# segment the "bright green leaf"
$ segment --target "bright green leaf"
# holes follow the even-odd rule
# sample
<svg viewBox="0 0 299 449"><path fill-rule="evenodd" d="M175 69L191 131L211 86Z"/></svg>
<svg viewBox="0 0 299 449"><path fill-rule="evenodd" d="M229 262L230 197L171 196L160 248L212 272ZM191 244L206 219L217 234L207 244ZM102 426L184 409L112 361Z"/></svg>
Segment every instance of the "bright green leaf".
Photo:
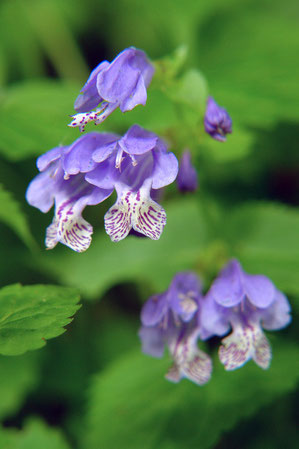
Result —
<svg viewBox="0 0 299 449"><path fill-rule="evenodd" d="M22 286L18 284L3 287L0 291L0 353L6 355L16 355L21 354L29 350L37 349L45 345L46 340L52 338L56 337L65 331L64 327L71 322L71 316L80 308L77 304L79 300L77 293L72 289L61 287L48 285Z"/></svg>
<svg viewBox="0 0 299 449"><path fill-rule="evenodd" d="M185 380L177 384L171 384L162 378L168 366L164 360L157 360L136 352L130 354L117 361L94 379L90 393L89 413L85 449L100 447L107 449L114 449L121 440L122 449L153 449L157 448L162 449L206 449L214 447L223 432L233 428L237 422L252 415L260 408L295 388L299 375L298 361L299 357L298 347L291 344L274 341L273 346L274 357L270 369L264 372L252 362L233 372L227 372L217 363L211 380L206 386L199 387Z"/></svg>
<svg viewBox="0 0 299 449"><path fill-rule="evenodd" d="M29 248L35 246L35 243L31 234L26 218L21 209L19 203L15 200L10 192L5 191L0 183L0 221L4 223L14 230L14 231Z"/></svg>

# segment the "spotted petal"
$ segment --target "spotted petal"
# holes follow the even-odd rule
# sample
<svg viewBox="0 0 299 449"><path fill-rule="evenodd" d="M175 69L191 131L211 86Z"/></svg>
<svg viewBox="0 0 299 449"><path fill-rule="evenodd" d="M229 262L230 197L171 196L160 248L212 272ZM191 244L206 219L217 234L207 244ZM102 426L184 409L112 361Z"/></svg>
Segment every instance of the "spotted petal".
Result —
<svg viewBox="0 0 299 449"><path fill-rule="evenodd" d="M212 363L209 356L198 348L196 343L193 339L187 338L177 344L173 355L174 359L174 363L168 372L165 377L172 382L178 382L183 378L187 378L197 384L202 385L208 382L211 376L212 368Z"/></svg>
<svg viewBox="0 0 299 449"><path fill-rule="evenodd" d="M159 239L164 227L166 223L166 214L163 208L157 203L152 200L149 195L150 186L142 186L141 189L135 192L121 189L122 195L117 201L114 206L111 207L105 215L105 228L112 241L118 242L126 237L132 228L136 231L143 234L152 239L155 240Z"/></svg>
<svg viewBox="0 0 299 449"><path fill-rule="evenodd" d="M259 325L250 325L243 327L239 325L234 328L233 332L229 336L222 340L222 345L219 349L219 356L220 360L224 365L226 370L234 370L244 365L251 357L261 368L266 369L268 368L271 360L271 349L268 341L261 329Z"/></svg>

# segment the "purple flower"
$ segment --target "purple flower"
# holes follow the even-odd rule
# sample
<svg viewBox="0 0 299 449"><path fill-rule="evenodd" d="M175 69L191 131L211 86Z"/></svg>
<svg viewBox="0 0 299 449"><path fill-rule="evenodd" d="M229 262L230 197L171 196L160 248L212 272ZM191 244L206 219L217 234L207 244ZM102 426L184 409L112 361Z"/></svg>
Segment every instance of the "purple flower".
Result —
<svg viewBox="0 0 299 449"><path fill-rule="evenodd" d="M205 131L209 134L215 139L219 141L226 141L226 134L232 132L232 122L231 118L226 110L218 105L213 98L214 97L209 96L207 102L207 106L205 115L204 119L204 123Z"/></svg>
<svg viewBox="0 0 299 449"><path fill-rule="evenodd" d="M182 155L179 166L179 170L177 180L177 184L180 191L185 192L193 192L197 190L198 184L198 178L196 170L191 161L191 154L189 150L185 150Z"/></svg>
<svg viewBox="0 0 299 449"><path fill-rule="evenodd" d="M110 196L115 188L118 196L117 202L108 211L105 216L105 229L113 241L118 241L126 237L131 229L155 240L159 238L166 223L166 213L160 205L151 199L151 190L162 188L175 180L178 169L178 161L172 153L168 153L165 144L154 134L134 124L123 137L109 133L89 133L76 140L72 145L54 148L37 159L37 166L41 173L30 183L26 194L27 202L45 212L49 211L55 201L55 213L53 223L48 227L46 237L46 247L52 248L60 242L79 252L86 250L91 242L92 226L83 219L81 214L85 206L98 204Z"/></svg>
<svg viewBox="0 0 299 449"><path fill-rule="evenodd" d="M268 341L262 330L278 330L290 324L290 306L284 294L278 290L266 276L260 275L250 275L243 271L240 263L236 260L232 260L226 265L212 285L203 302L201 317L201 338L206 339L213 335L225 335L232 326L232 333L222 341L222 345L219 350L219 358L227 370L233 370L240 367L251 358L263 369L268 369L271 359L271 349Z"/></svg>
<svg viewBox="0 0 299 449"><path fill-rule="evenodd" d="M168 373L166 374L166 378L174 382L178 382L182 378L187 378L200 385L206 383L210 379L212 368L211 358L197 347L197 342L200 330L198 325L199 321L199 315L200 301L202 296L200 283L196 275L190 272L183 272L177 274L173 279L168 290L161 294L151 297L144 305L141 312L141 316L142 326L139 333L142 343L142 348L143 352L152 356L159 358L163 356L165 346L167 346L174 362Z"/></svg>
<svg viewBox="0 0 299 449"><path fill-rule="evenodd" d="M154 67L148 60L144 52L133 47L130 47L121 52L111 63L105 61L101 63L94 69L75 102L74 107L79 113L73 116L73 120L68 126L75 127L79 126L81 132L89 121L94 121L96 125L102 123L118 106L122 112L130 111L136 106L140 104L145 105L147 98L147 89L154 73ZM100 104L99 108L92 112L91 111Z"/></svg>

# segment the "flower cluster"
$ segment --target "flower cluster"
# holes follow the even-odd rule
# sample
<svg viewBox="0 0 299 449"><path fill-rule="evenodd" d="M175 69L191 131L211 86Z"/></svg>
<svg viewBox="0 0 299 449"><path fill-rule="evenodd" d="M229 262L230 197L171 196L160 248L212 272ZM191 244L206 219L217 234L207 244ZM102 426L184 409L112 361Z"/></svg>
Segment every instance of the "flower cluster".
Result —
<svg viewBox="0 0 299 449"><path fill-rule="evenodd" d="M173 182L177 176L178 164L176 157L168 152L165 143L153 133L134 124L123 137L110 133L89 133L76 140L72 145L57 147L38 158L37 165L40 172L29 185L26 195L28 203L46 213L55 204L55 212L52 224L48 227L46 235L46 246L50 249L60 242L79 252L85 251L91 243L92 226L83 219L81 214L85 206L99 204L111 195L115 188L117 195L117 201L108 211L105 216L105 228L112 241L116 242L126 237L132 228L136 231L154 240L159 238L166 223L166 213L160 205L151 199L151 190L161 188Z"/></svg>
<svg viewBox="0 0 299 449"><path fill-rule="evenodd" d="M139 333L142 343L142 351L155 357L161 357L166 344L175 363L166 377L176 382L185 377L201 385L209 380L212 368L210 357L197 348L197 340L205 340L213 336L224 336L232 329L231 334L223 339L219 351L219 357L226 370L233 370L240 367L251 358L263 369L268 368L271 360L271 348L262 328L269 330L276 330L281 329L290 323L290 306L284 294L278 290L268 278L262 275L251 275L244 272L238 260L231 260L218 276L205 296L202 295L199 281L194 273L180 273L175 276L168 290L163 294L152 297L145 303L141 313L142 326Z"/></svg>
<svg viewBox="0 0 299 449"><path fill-rule="evenodd" d="M200 313L202 296L201 289L201 285L195 274L189 272L176 274L169 288L165 293L151 297L145 304L141 313L141 318L142 326L139 333L142 343L142 349L144 353L157 357L162 357L164 352L164 347L167 346L174 362L166 376L171 381L178 382L181 378L185 377L200 385L204 384L210 379L212 368L211 358L197 347L197 342L200 332Z"/></svg>

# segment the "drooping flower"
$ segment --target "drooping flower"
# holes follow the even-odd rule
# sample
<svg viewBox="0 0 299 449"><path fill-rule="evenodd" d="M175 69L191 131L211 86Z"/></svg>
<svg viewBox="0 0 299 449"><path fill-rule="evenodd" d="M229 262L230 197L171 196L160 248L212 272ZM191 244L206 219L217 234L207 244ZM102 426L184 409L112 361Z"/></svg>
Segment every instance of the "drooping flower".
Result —
<svg viewBox="0 0 299 449"><path fill-rule="evenodd" d="M205 131L209 134L215 139L219 141L225 141L226 139L225 135L232 132L232 122L231 118L225 108L220 107L213 98L214 97L209 96L207 101L207 105L204 119L204 123Z"/></svg>
<svg viewBox="0 0 299 449"><path fill-rule="evenodd" d="M288 325L291 321L290 312L290 306L284 294L278 290L266 276L260 275L251 275L244 272L239 262L234 259L227 264L213 283L203 302L201 317L201 338L206 339L213 335L224 336L232 327L232 333L222 340L222 344L219 350L219 358L227 370L233 370L240 367L252 358L261 368L268 369L271 359L271 348L262 328L269 330L278 330Z"/></svg>
<svg viewBox="0 0 299 449"><path fill-rule="evenodd" d="M86 124L93 121L97 124L102 123L118 106L122 112L130 111L136 106L140 104L145 105L147 98L147 89L154 73L154 68L143 51L130 47L121 52L111 63L107 61L102 62L92 71L89 78L83 87L80 94L75 101L74 107L78 114L74 115L72 121L68 126L75 127L79 126L81 132L83 131ZM92 112L92 110L100 104L99 108Z"/></svg>
<svg viewBox="0 0 299 449"><path fill-rule="evenodd" d="M177 274L173 279L168 290L161 294L151 297L144 305L141 314L142 326L139 333L142 343L142 348L143 352L152 356L159 358L163 356L165 346L167 346L173 360L173 364L166 376L167 379L174 382L179 382L182 378L186 378L200 385L206 383L210 378L212 369L212 365L210 357L198 348L197 343L199 336L199 319L200 301L202 296L200 283L196 275L190 272L183 272Z"/></svg>
<svg viewBox="0 0 299 449"><path fill-rule="evenodd" d="M198 184L198 179L197 172L191 161L191 154L189 150L185 150L182 155L179 165L179 170L177 178L177 184L180 191L185 192L193 192L197 190Z"/></svg>
<svg viewBox="0 0 299 449"><path fill-rule="evenodd" d="M89 133L76 140L72 145L55 148L38 158L37 165L41 172L29 185L26 195L28 203L46 213L55 204L55 213L53 223L47 228L46 243L47 248L53 248L59 241L78 252L85 251L91 242L92 226L83 219L81 215L85 206L98 204L110 196L115 189L118 195L117 203L105 214L105 229L113 241L118 241L126 237L131 229L155 240L159 238L166 223L166 213L160 205L151 199L151 190L166 186L175 180L178 169L178 163L174 155L168 152L162 140L152 133L134 124L123 137L109 133Z"/></svg>

